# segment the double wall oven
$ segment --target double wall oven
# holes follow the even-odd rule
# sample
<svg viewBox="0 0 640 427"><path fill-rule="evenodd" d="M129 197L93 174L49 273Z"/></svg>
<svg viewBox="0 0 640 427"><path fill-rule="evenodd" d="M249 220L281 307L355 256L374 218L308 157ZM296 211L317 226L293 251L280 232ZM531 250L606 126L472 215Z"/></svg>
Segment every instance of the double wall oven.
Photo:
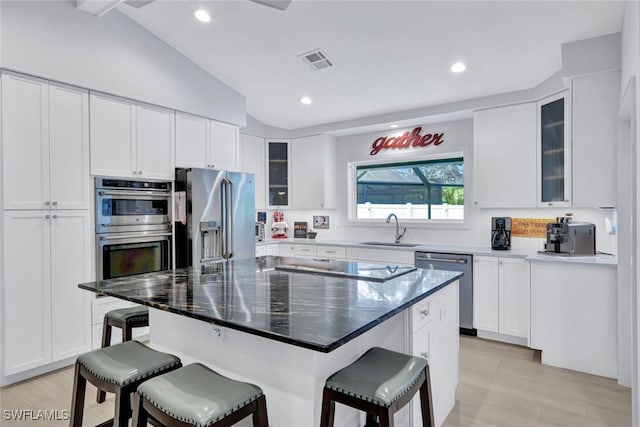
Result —
<svg viewBox="0 0 640 427"><path fill-rule="evenodd" d="M98 280L103 280L136 274L171 269L172 233L172 194L170 182L159 182L104 178L96 178L95 183L96 207L96 238L97 254L96 263Z"/></svg>

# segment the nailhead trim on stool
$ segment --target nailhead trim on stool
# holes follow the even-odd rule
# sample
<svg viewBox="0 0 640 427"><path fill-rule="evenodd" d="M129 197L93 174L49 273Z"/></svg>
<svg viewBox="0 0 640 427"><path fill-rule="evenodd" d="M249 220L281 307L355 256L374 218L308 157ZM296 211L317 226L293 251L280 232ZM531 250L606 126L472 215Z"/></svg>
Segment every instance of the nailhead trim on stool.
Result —
<svg viewBox="0 0 640 427"><path fill-rule="evenodd" d="M422 411L423 427L430 427L434 426L429 368L426 359L376 347L370 349L357 360L348 366L336 372L326 380L323 396L321 419L321 427L328 427L333 425L335 401L346 405L367 412L367 426L376 415L380 420L380 426L393 426L393 414L407 404L419 390Z"/></svg>

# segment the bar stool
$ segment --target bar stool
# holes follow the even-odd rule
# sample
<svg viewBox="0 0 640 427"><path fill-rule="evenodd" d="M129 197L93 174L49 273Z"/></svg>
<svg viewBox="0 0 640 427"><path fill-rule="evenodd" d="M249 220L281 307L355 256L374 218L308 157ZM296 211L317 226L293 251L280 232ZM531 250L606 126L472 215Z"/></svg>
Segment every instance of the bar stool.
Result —
<svg viewBox="0 0 640 427"><path fill-rule="evenodd" d="M380 427L393 427L393 414L407 404L419 389L423 427L434 427L429 368L425 358L415 357L377 347L370 349L352 364L331 375L326 381L323 393L321 420L321 427L333 427L335 406L336 402L367 412L367 426L376 425L374 418L378 417Z"/></svg>
<svg viewBox="0 0 640 427"><path fill-rule="evenodd" d="M121 427L128 426L128 420L131 416L131 396L142 382L156 376L176 369L181 366L180 359L172 355L159 352L145 346L137 341L129 341L112 346L95 350L80 356L76 359L70 426L75 427L81 427L83 418L86 381L101 389L115 394L115 403L114 418L100 425Z"/></svg>
<svg viewBox="0 0 640 427"><path fill-rule="evenodd" d="M149 326L149 320L148 307L142 306L135 306L126 308L112 310L106 313L103 321L102 348L109 347L111 344L112 327L117 327L122 329L122 342L129 341L132 339L132 328ZM96 401L99 403L105 402L106 394L102 389L98 388Z"/></svg>
<svg viewBox="0 0 640 427"><path fill-rule="evenodd" d="M135 395L132 427L145 427L148 421L166 426L230 427L252 413L253 427L268 427L268 420L265 396L260 388L253 384L236 381L221 375L201 364L195 363L146 381L139 386Z"/></svg>

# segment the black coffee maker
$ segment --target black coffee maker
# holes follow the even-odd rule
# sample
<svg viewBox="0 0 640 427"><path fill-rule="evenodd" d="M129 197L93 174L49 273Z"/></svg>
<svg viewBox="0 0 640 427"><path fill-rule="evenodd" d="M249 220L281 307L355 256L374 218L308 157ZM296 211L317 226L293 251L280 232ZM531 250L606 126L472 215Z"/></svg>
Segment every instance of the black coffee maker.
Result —
<svg viewBox="0 0 640 427"><path fill-rule="evenodd" d="M511 217L492 217L492 226L491 241L492 249L497 250L510 250L511 230Z"/></svg>

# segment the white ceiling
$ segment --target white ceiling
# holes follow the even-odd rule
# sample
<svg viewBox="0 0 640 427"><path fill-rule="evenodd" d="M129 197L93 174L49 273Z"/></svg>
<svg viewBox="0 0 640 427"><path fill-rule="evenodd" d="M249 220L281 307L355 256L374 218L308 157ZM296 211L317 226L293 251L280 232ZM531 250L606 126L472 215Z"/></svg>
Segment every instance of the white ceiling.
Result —
<svg viewBox="0 0 640 427"><path fill-rule="evenodd" d="M621 30L623 3L611 1L361 1L293 0L288 10L282 11L245 0L225 1L179 1L157 0L141 8L121 4L118 9L247 98L247 112L267 125L288 129L295 129L380 114L436 105L500 93L531 88L561 69L561 44L617 32ZM314 71L297 56L317 48L323 48L336 65L332 68ZM196 21L193 14L198 7L207 8L213 19L207 24ZM449 71L450 64L459 59L467 63L467 71L456 76ZM301 96L309 96L314 103L306 107L298 102Z"/></svg>

